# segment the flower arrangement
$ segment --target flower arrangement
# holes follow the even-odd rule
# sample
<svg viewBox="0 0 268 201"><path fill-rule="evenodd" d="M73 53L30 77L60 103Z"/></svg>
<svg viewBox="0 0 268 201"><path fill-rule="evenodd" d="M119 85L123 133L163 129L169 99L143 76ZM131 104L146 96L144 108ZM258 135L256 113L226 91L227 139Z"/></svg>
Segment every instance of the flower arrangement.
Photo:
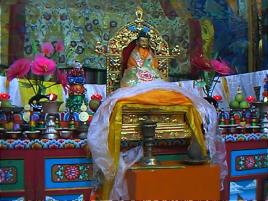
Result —
<svg viewBox="0 0 268 201"><path fill-rule="evenodd" d="M202 88L204 93L207 97L212 97L213 92L217 83L219 83L219 79L221 75L229 75L233 73L233 70L228 66L227 62L221 59L217 60L218 59L214 59L210 60L201 54L197 56L196 56L191 59L191 63L194 68L200 71L201 71L200 78L198 81L195 81L195 85Z"/></svg>
<svg viewBox="0 0 268 201"><path fill-rule="evenodd" d="M67 86L67 80L66 75L57 68L57 64L56 60L60 53L64 51L64 42L59 40L54 43L46 42L39 46L33 42L32 48L34 53L34 59L28 58L21 58L17 60L8 68L6 75L9 82L15 78L25 78L28 82L20 82L23 86L28 88L32 88L35 95L40 94L45 94L46 89L59 83L54 83L48 86L44 84L44 81L49 81L56 71L58 81L62 84L65 91ZM33 79L28 78L32 77Z"/></svg>

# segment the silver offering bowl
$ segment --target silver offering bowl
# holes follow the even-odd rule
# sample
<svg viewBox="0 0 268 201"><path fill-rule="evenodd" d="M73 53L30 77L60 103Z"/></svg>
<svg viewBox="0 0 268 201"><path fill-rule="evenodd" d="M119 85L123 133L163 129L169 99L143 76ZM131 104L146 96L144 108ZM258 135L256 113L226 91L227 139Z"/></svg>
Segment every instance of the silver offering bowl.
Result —
<svg viewBox="0 0 268 201"><path fill-rule="evenodd" d="M57 139L58 137L58 133L56 129L54 128L56 128L55 121L55 114L48 114L47 120L46 123L46 129L44 133L43 137L49 139Z"/></svg>
<svg viewBox="0 0 268 201"><path fill-rule="evenodd" d="M60 106L63 102L61 101L50 101L46 102L41 102L39 103L43 106L42 107L43 112L47 114L46 125L46 129L43 137L49 139L57 139L58 137L58 133L56 129L55 120L57 114Z"/></svg>
<svg viewBox="0 0 268 201"><path fill-rule="evenodd" d="M60 128L62 129L57 129L59 133L60 138L67 139L68 139L72 138L73 132L73 130L72 129L64 128Z"/></svg>

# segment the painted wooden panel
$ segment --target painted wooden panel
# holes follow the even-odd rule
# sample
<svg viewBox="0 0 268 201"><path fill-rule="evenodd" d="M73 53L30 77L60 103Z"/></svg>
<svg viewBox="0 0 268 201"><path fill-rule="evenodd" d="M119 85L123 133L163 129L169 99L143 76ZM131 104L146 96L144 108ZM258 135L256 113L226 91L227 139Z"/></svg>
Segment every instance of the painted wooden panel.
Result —
<svg viewBox="0 0 268 201"><path fill-rule="evenodd" d="M83 195L75 194L71 194L67 195L54 195L46 196L45 199L47 201L68 201L66 200L71 201L83 201L84 199L83 200L84 196Z"/></svg>
<svg viewBox="0 0 268 201"><path fill-rule="evenodd" d="M257 183L255 179L251 180L246 180L234 181L230 182L230 195L229 200L255 200L257 199L256 195Z"/></svg>
<svg viewBox="0 0 268 201"><path fill-rule="evenodd" d="M24 160L0 160L0 189L3 191L22 190L24 189Z"/></svg>
<svg viewBox="0 0 268 201"><path fill-rule="evenodd" d="M239 150L231 151L231 156L230 160L231 160L230 170L231 176L244 176L254 174L263 174L268 172L268 149L253 149L251 150Z"/></svg>
<svg viewBox="0 0 268 201"><path fill-rule="evenodd" d="M25 201L24 197L17 197L11 196L13 197L0 197L0 201Z"/></svg>
<svg viewBox="0 0 268 201"><path fill-rule="evenodd" d="M68 188L83 187L87 187L88 188L94 184L94 181L92 175L93 174L92 169L92 163L91 159L83 158L54 158L52 159L45 159L45 187L46 189L50 189L61 188L61 189Z"/></svg>

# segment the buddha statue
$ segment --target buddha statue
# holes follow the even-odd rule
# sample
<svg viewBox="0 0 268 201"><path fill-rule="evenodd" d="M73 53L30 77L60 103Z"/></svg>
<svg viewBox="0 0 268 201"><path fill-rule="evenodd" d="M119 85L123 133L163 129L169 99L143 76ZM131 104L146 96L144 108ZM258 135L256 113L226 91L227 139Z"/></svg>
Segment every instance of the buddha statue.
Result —
<svg viewBox="0 0 268 201"><path fill-rule="evenodd" d="M126 68L124 71L122 79L120 83L120 87L134 86L138 84L139 83L141 83L158 79L162 79L161 78L159 71L157 70L158 66L158 61L149 45L149 34L143 31L141 31L138 35L137 39L134 42L136 43L127 60Z"/></svg>

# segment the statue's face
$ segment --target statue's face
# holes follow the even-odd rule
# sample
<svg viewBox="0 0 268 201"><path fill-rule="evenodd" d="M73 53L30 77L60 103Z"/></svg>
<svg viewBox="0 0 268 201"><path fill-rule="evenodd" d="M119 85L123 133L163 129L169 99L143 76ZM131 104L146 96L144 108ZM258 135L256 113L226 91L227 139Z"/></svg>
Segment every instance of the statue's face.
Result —
<svg viewBox="0 0 268 201"><path fill-rule="evenodd" d="M140 37L138 40L138 45L143 48L148 48L149 46L149 39L144 37Z"/></svg>

